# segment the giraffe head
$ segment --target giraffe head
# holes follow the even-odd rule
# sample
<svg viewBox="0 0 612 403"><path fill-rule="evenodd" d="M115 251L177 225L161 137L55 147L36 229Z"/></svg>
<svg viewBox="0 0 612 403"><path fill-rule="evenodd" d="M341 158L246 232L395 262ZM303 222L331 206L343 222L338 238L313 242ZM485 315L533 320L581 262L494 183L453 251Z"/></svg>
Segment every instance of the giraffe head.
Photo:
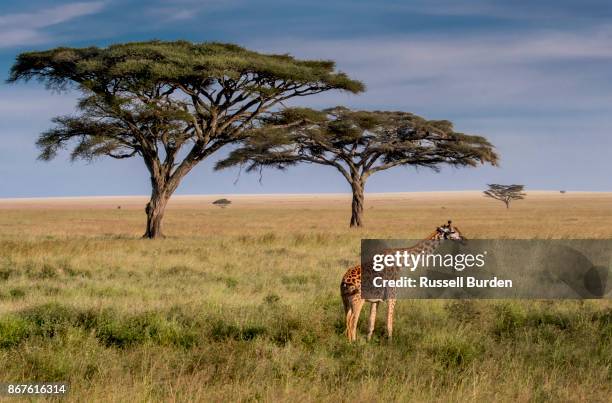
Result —
<svg viewBox="0 0 612 403"><path fill-rule="evenodd" d="M453 240L462 242L466 240L466 239L456 226L453 226L450 219L447 224L437 227L435 234L435 239Z"/></svg>

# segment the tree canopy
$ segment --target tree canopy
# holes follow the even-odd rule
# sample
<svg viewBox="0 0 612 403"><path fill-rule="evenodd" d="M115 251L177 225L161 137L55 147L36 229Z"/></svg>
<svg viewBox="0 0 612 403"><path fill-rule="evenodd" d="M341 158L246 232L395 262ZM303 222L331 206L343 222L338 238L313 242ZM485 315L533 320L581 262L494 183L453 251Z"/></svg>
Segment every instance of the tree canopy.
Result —
<svg viewBox="0 0 612 403"><path fill-rule="evenodd" d="M246 167L247 171L259 170L268 166L282 169L301 162L332 166L340 172L352 187L354 198L352 225L359 226L361 221L359 210L363 209L363 188L368 177L374 173L398 166L424 167L439 170L442 165L461 166L474 166L487 163L496 165L498 160L493 145L482 136L470 135L455 131L451 122L446 120L428 120L411 113L396 111L354 111L342 106L319 111L306 108L288 108L260 116L251 136L242 141L237 149L233 150L227 158L217 163L216 168L222 169L237 165Z"/></svg>
<svg viewBox="0 0 612 403"><path fill-rule="evenodd" d="M41 159L47 160L55 157L59 150L71 147L71 157L89 159L105 155L118 159L141 156L150 172L153 192L147 211L150 218L165 207L165 202L178 186L182 178L199 162L224 146L247 137L257 117L278 107L283 101L335 89L356 93L364 90L364 85L335 70L335 62L327 60L299 60L287 55L271 55L254 52L233 44L148 41L112 45L108 47L68 48L62 47L44 51L21 53L10 71L9 82L39 80L52 90L75 88L83 94L77 107L81 114L54 118L55 127L42 134L38 141Z"/></svg>
<svg viewBox="0 0 612 403"><path fill-rule="evenodd" d="M49 89L63 90L72 85L83 91L84 97L78 106L87 116L57 118L58 128L43 135L40 142L42 159L50 159L71 139L81 140L72 152L73 158L90 158L101 155L120 158L155 150L155 143L160 142L169 152L193 139L195 147L190 159L205 155L233 139L258 114L291 97L308 95L332 89L341 89L356 93L363 90L363 85L334 70L334 62L325 60L319 61L297 60L288 55L265 55L231 44L151 41L113 45L106 48L58 48L46 51L22 53L11 69L9 81L37 79L45 83Z"/></svg>

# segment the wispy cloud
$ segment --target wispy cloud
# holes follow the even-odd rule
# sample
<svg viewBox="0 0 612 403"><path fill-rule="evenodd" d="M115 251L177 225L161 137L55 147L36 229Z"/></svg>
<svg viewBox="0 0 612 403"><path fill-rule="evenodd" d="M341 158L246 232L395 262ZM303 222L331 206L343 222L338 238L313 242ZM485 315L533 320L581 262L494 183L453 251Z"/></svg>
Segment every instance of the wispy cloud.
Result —
<svg viewBox="0 0 612 403"><path fill-rule="evenodd" d="M51 38L44 32L46 28L73 20L80 17L97 13L104 8L105 1L96 1L94 2L77 2L64 4L50 8L26 13L17 13L0 16L0 48L14 47L47 42Z"/></svg>
<svg viewBox="0 0 612 403"><path fill-rule="evenodd" d="M350 0L93 0L57 0L55 7L49 0L14 1L13 14L0 14L0 65L6 73L17 49L1 49L26 45L52 43L76 46L86 40L96 45L151 38L229 41L265 52L290 53L299 58L336 60L340 69L368 84L368 91L361 95L332 92L299 100L308 106L319 107L341 104L357 108L406 110L434 119L451 119L462 132L482 134L496 145L502 157L502 169L449 170L437 175L424 171L407 179L403 170L389 171L373 178L369 191L402 190L477 188L491 182L518 182L533 188L611 190L608 174L612 169L612 161L607 155L612 146L610 117L612 113L612 8L609 0L517 0L510 2L503 0L382 0L376 3ZM50 127L53 116L73 113L78 93L54 94L35 83L0 87L0 196L146 192L146 173L138 160L102 161L92 166L81 164L74 170L63 158L42 168L34 162L37 154L34 144L38 133ZM269 171L263 189L255 177L246 176L234 187L235 171L211 175L214 158L191 175L180 188L183 193L345 191L343 180L315 167L297 167L288 174ZM130 174L110 183L104 179L108 172L123 171L129 166Z"/></svg>
<svg viewBox="0 0 612 403"><path fill-rule="evenodd" d="M147 9L147 13L168 23L185 21L195 19L205 12L210 11L230 8L242 2L244 0L170 0L154 4Z"/></svg>
<svg viewBox="0 0 612 403"><path fill-rule="evenodd" d="M557 0L553 2L547 1L534 2L530 0L517 0L510 2L503 0L475 0L461 2L454 0L414 0L409 2L390 3L390 8L400 11L435 16L464 17L477 17L510 20L538 21L541 23L547 21L554 21L562 19L566 21L570 18L574 23L578 20L588 20L599 19L604 20L612 14L607 0L583 0L578 2L574 0Z"/></svg>
<svg viewBox="0 0 612 403"><path fill-rule="evenodd" d="M607 26L577 32L560 32L544 31L521 34L511 33L454 37L409 35L388 37L321 40L286 39L273 43L252 44L263 50L275 52L289 52L303 58L329 58L338 61L340 68L366 83L368 90L365 95L351 100L360 106L371 107L420 108L414 112L434 110L441 112L454 111L461 113L509 113L520 110L528 114L535 108L561 114L569 110L583 110L600 111L612 103L612 86L608 84L609 64L612 59L612 29ZM335 101L331 98L319 97L321 101Z"/></svg>
<svg viewBox="0 0 612 403"><path fill-rule="evenodd" d="M24 84L20 83L9 86L4 84L0 94L0 127L8 123L26 122L30 123L34 120L41 122L48 122L53 116L73 113L75 109L77 93L61 93L61 94L50 92L41 87L29 86L24 87Z"/></svg>

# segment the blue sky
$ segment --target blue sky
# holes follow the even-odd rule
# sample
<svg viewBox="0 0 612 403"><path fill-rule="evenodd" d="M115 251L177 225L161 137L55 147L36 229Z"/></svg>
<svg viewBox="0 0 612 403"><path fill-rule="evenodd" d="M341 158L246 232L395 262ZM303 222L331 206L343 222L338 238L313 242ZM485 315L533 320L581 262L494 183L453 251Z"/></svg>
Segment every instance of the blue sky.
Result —
<svg viewBox="0 0 612 403"><path fill-rule="evenodd" d="M365 82L369 89L364 95L328 94L310 97L302 102L319 108L341 104L356 108L405 110L433 119L451 119L459 131L484 135L495 144L502 158L500 168L443 169L441 173L399 168L372 176L366 188L367 192L481 189L488 183L524 183L528 189L612 191L612 135L612 8L608 1L502 1L480 0L471 1L433 0L401 1L183 0L65 2L32 0L28 2L4 1L0 4L0 79L5 80L16 55L22 51L60 46L102 46L115 42L154 39L233 42L264 52L290 53L298 57L335 59L340 69ZM52 116L73 113L76 94L53 94L37 83L11 85L0 84L0 197L147 194L149 190L147 173L140 159L70 163L64 155L49 163L37 161L34 143L39 133L50 126ZM344 192L349 190L341 175L325 167L301 166L284 172L266 171L261 184L256 175L242 175L235 185L237 171L213 172L211 166L224 152L201 164L185 179L177 194Z"/></svg>

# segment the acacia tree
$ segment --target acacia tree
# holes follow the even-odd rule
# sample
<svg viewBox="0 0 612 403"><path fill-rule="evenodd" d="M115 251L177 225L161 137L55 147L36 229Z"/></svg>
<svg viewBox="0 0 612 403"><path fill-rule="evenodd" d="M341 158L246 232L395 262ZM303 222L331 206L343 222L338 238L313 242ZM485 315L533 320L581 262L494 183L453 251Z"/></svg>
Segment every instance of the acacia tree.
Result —
<svg viewBox="0 0 612 403"><path fill-rule="evenodd" d="M216 168L222 169L237 165L246 167L247 171L259 170L267 166L283 169L301 162L319 164L333 167L339 171L351 186L352 194L352 210L350 227L358 227L363 225L364 191L367 180L372 174L398 166L426 167L438 171L441 165L464 166L473 166L486 163L496 165L498 158L493 146L483 137L454 132L452 122L444 120L427 120L408 112L354 111L341 106L321 111L304 108L289 108L261 116L257 127L253 129L253 135L241 142L239 147L231 152L227 158L217 163Z"/></svg>
<svg viewBox="0 0 612 403"><path fill-rule="evenodd" d="M78 105L79 114L54 118L55 127L41 134L37 143L41 151L39 158L46 161L54 158L60 150L72 146L71 157L89 160L102 156L122 159L137 156L142 158L150 174L152 193L146 208L147 225L144 237L154 238L162 235L162 220L167 202L186 174L197 164L226 145L245 138L256 117L269 111L282 101L335 89L358 93L365 89L362 84L335 70L334 62L325 60L297 60L288 55L269 55L257 53L232 44L149 41L113 45L106 48L58 48L46 51L19 54L7 82L36 79L45 83L49 89L64 90L71 86L83 94Z"/></svg>
<svg viewBox="0 0 612 403"><path fill-rule="evenodd" d="M524 188L524 185L515 185L517 184L510 185L492 184L488 184L489 189L484 191L483 192L485 196L501 201L505 203L507 210L510 206L510 201L524 199L527 194L523 192Z"/></svg>

